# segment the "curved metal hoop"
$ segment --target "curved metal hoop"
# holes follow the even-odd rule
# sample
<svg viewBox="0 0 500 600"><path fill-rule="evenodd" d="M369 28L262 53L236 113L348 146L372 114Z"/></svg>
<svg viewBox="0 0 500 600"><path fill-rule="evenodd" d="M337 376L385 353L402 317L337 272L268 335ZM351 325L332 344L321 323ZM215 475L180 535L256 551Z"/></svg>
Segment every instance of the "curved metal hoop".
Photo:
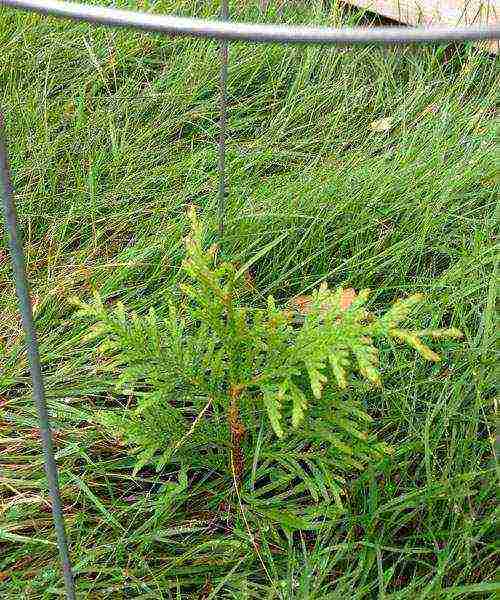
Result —
<svg viewBox="0 0 500 600"><path fill-rule="evenodd" d="M101 25L128 28L174 35L182 35L221 40L221 76L219 158L219 209L220 229L222 233L226 189L225 182L226 93L227 71L227 40L252 42L279 43L353 45L374 43L389 44L405 44L477 40L500 40L500 26L478 27L443 27L421 28L394 27L390 28L327 28L227 22L227 0L222 0L222 21L214 21L144 13L73 3L57 0L0 0L0 5ZM58 478L42 378L38 346L25 270L23 250L19 234L9 167L4 139L2 117L0 112L0 187L19 303L26 339L33 389L33 395L39 416L45 464L52 504L53 515L68 600L76 600L75 591L59 494Z"/></svg>
<svg viewBox="0 0 500 600"><path fill-rule="evenodd" d="M488 26L412 28L404 27L376 28L317 28L313 27L242 23L206 20L165 15L160 15L73 3L57 0L0 0L0 4L64 18L64 17L102 25L131 28L154 32L217 39L257 42L301 43L316 44L366 44L370 43L405 44L446 41L489 40L500 39L500 25Z"/></svg>

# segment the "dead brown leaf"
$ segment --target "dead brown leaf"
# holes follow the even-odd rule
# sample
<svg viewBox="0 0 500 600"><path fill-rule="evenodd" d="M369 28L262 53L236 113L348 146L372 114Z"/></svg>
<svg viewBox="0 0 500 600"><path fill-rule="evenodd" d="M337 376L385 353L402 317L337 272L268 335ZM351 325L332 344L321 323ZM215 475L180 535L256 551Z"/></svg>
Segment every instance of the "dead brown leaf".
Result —
<svg viewBox="0 0 500 600"><path fill-rule="evenodd" d="M353 288L347 288L342 291L340 302L340 307L342 311L347 310L351 305L355 299L357 295Z"/></svg>
<svg viewBox="0 0 500 600"><path fill-rule="evenodd" d="M310 313L312 309L312 296L300 295L291 300L290 305L299 313L305 315ZM342 291L340 299L340 309L343 311L347 310L351 305L357 295L353 288L347 288ZM330 309L330 304L327 302L322 305L320 313L325 314Z"/></svg>
<svg viewBox="0 0 500 600"><path fill-rule="evenodd" d="M300 295L292 299L290 303L295 310L301 314L308 314L311 312L311 308L312 300L311 296Z"/></svg>

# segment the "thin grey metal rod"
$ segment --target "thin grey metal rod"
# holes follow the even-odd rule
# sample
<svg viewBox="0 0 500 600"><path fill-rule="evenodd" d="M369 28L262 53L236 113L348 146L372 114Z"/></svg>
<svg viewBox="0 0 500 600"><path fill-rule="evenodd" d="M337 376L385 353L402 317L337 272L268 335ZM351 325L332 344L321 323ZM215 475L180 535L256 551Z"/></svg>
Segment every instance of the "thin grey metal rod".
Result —
<svg viewBox="0 0 500 600"><path fill-rule="evenodd" d="M208 38L262 42L306 43L327 44L366 44L373 43L396 44L407 44L433 42L500 39L500 25L482 26L413 28L405 27L375 28L325 28L263 24L238 23L152 14L53 0L0 0L0 4L46 14L110 26L127 27L148 31Z"/></svg>
<svg viewBox="0 0 500 600"><path fill-rule="evenodd" d="M51 499L52 511L62 566L66 592L67 600L76 600L73 577L68 549L67 539L60 499L57 468L54 456L51 432L46 404L36 331L34 326L32 308L25 268L25 261L18 227L5 140L3 117L0 112L0 193L2 198L9 244L17 294L24 331L33 388L33 397L38 412L45 467Z"/></svg>
<svg viewBox="0 0 500 600"><path fill-rule="evenodd" d="M221 40L220 49L220 98L219 141L218 167L219 199L218 213L219 227L219 232L222 237L224 231L224 226L226 207L226 190L225 167L226 145L227 115L227 88L228 66L228 40ZM222 0L221 11L221 17L223 21L227 21L229 14L228 0Z"/></svg>

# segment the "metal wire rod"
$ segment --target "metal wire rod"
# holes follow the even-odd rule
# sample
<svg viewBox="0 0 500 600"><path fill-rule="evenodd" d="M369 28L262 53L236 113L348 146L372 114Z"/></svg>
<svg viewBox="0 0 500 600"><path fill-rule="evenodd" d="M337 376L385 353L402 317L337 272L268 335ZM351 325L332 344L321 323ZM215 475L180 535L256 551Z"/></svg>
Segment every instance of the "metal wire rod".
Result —
<svg viewBox="0 0 500 600"><path fill-rule="evenodd" d="M220 51L220 104L219 135L218 175L219 183L219 203L218 210L219 232L222 237L224 231L224 227L226 203L226 190L225 167L227 118L227 88L228 66L228 40L221 40ZM227 21L229 14L228 0L222 0L221 11L221 17L223 21Z"/></svg>
<svg viewBox="0 0 500 600"><path fill-rule="evenodd" d="M0 193L2 198L9 244L17 294L23 325L33 388L33 397L38 412L45 467L51 499L52 511L65 584L67 600L76 600L73 578L68 549L67 539L60 499L57 468L54 456L51 432L46 404L36 330L34 326L32 308L25 268L25 262L18 227L5 140L3 117L0 112Z"/></svg>
<svg viewBox="0 0 500 600"><path fill-rule="evenodd" d="M53 0L0 0L0 4L17 8L109 26L126 27L161 33L220 39L259 42L310 43L323 44L366 44L373 43L396 44L406 44L434 42L500 39L500 25L485 26L411 28L405 27L375 28L330 28L225 22L145 13Z"/></svg>

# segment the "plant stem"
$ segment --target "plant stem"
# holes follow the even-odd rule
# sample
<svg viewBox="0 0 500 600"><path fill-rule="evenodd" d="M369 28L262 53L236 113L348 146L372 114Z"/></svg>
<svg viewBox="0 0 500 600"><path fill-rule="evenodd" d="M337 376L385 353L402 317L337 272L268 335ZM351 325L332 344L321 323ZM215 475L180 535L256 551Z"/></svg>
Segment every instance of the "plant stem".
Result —
<svg viewBox="0 0 500 600"><path fill-rule="evenodd" d="M241 446L241 442L246 433L246 429L240 419L239 410L239 405L238 400L245 386L237 385L231 385L229 392L230 401L228 411L228 421L231 437L231 469L238 487L240 487L242 482L242 477L244 469L244 459Z"/></svg>

